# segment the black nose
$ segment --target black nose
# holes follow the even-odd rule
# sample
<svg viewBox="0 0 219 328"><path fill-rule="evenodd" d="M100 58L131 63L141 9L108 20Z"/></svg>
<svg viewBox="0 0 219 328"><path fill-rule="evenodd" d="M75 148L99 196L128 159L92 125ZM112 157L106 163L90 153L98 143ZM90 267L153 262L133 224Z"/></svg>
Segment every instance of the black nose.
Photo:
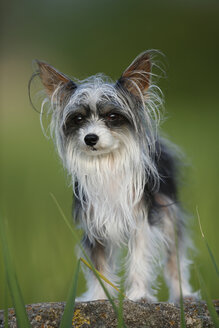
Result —
<svg viewBox="0 0 219 328"><path fill-rule="evenodd" d="M97 142L99 138L96 134L87 134L84 139L85 143L89 146L92 146L96 145Z"/></svg>

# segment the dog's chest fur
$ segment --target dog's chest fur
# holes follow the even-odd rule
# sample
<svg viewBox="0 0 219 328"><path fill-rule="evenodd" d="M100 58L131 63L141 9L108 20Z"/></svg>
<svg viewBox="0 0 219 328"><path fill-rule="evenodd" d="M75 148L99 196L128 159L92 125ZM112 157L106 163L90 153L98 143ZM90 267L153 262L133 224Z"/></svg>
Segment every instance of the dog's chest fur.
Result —
<svg viewBox="0 0 219 328"><path fill-rule="evenodd" d="M136 227L136 220L144 209L141 200L143 195L145 176L143 168L139 159L127 159L124 153L121 157L121 150L119 154L110 154L106 156L97 158L92 156L89 160L78 159L78 165L74 166L76 168L75 173L76 184L75 193L77 198L76 203L77 204L75 213L89 237L91 239L106 240L110 240L115 243L125 241L130 234L131 230Z"/></svg>

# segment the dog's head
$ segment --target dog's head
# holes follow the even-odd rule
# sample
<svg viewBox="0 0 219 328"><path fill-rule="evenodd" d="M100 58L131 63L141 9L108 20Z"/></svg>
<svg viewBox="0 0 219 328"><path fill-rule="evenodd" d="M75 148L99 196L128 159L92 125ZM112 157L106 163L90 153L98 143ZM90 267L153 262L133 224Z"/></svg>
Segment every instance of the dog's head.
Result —
<svg viewBox="0 0 219 328"><path fill-rule="evenodd" d="M47 94L50 98L53 118L52 123L56 137L59 141L59 145L66 146L69 142L81 152L89 156L103 155L112 152L130 141L130 135L139 143L139 139L144 139L144 131L146 131L146 137L153 134L152 122L150 118L150 110L145 108L145 101L150 104L150 90L151 64L149 52L144 52L137 57L123 73L119 80L114 84L101 75L96 75L85 80L80 83L76 83L47 63L37 61L39 69L39 74Z"/></svg>

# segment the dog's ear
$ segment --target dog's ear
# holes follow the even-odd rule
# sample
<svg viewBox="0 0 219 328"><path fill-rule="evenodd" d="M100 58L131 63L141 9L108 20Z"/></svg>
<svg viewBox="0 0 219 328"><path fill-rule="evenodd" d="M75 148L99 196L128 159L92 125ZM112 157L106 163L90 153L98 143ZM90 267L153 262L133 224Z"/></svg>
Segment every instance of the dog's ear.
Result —
<svg viewBox="0 0 219 328"><path fill-rule="evenodd" d="M48 64L44 62L36 60L39 70L39 75L47 93L50 97L51 97L54 92L57 88L57 87L61 87L63 91L63 93L72 91L77 88L77 85L70 79L62 73L61 73L55 69L55 68Z"/></svg>
<svg viewBox="0 0 219 328"><path fill-rule="evenodd" d="M142 94L144 96L149 88L150 82L151 65L150 56L148 52L144 52L139 55L135 59L130 65L123 73L119 80L118 80L117 84L125 88L131 93L138 97Z"/></svg>

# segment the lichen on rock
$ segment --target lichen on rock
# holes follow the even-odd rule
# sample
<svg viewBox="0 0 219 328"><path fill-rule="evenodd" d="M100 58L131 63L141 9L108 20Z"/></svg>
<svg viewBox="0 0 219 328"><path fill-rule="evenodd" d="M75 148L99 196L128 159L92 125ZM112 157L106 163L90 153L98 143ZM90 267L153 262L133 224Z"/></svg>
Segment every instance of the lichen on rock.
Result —
<svg viewBox="0 0 219 328"><path fill-rule="evenodd" d="M160 328L180 328L180 310L179 306L169 303L159 302L161 303L133 302L126 299L123 303L123 308L124 322L128 328L147 328L151 327ZM112 328L117 327L118 321L115 313L109 301L103 301L86 302L76 302L74 314L72 321L72 327L79 328L101 328ZM40 303L26 306L27 313L32 327L37 328L58 328L63 314L65 303ZM184 304L186 326L189 328L214 327L212 322L205 302L201 301L197 302L187 301ZM9 319L9 328L17 328L15 311L13 309L9 309L8 313ZM0 310L0 328L4 328L4 312ZM213 302L218 313L219 313L219 300ZM118 307L120 302L116 301Z"/></svg>

